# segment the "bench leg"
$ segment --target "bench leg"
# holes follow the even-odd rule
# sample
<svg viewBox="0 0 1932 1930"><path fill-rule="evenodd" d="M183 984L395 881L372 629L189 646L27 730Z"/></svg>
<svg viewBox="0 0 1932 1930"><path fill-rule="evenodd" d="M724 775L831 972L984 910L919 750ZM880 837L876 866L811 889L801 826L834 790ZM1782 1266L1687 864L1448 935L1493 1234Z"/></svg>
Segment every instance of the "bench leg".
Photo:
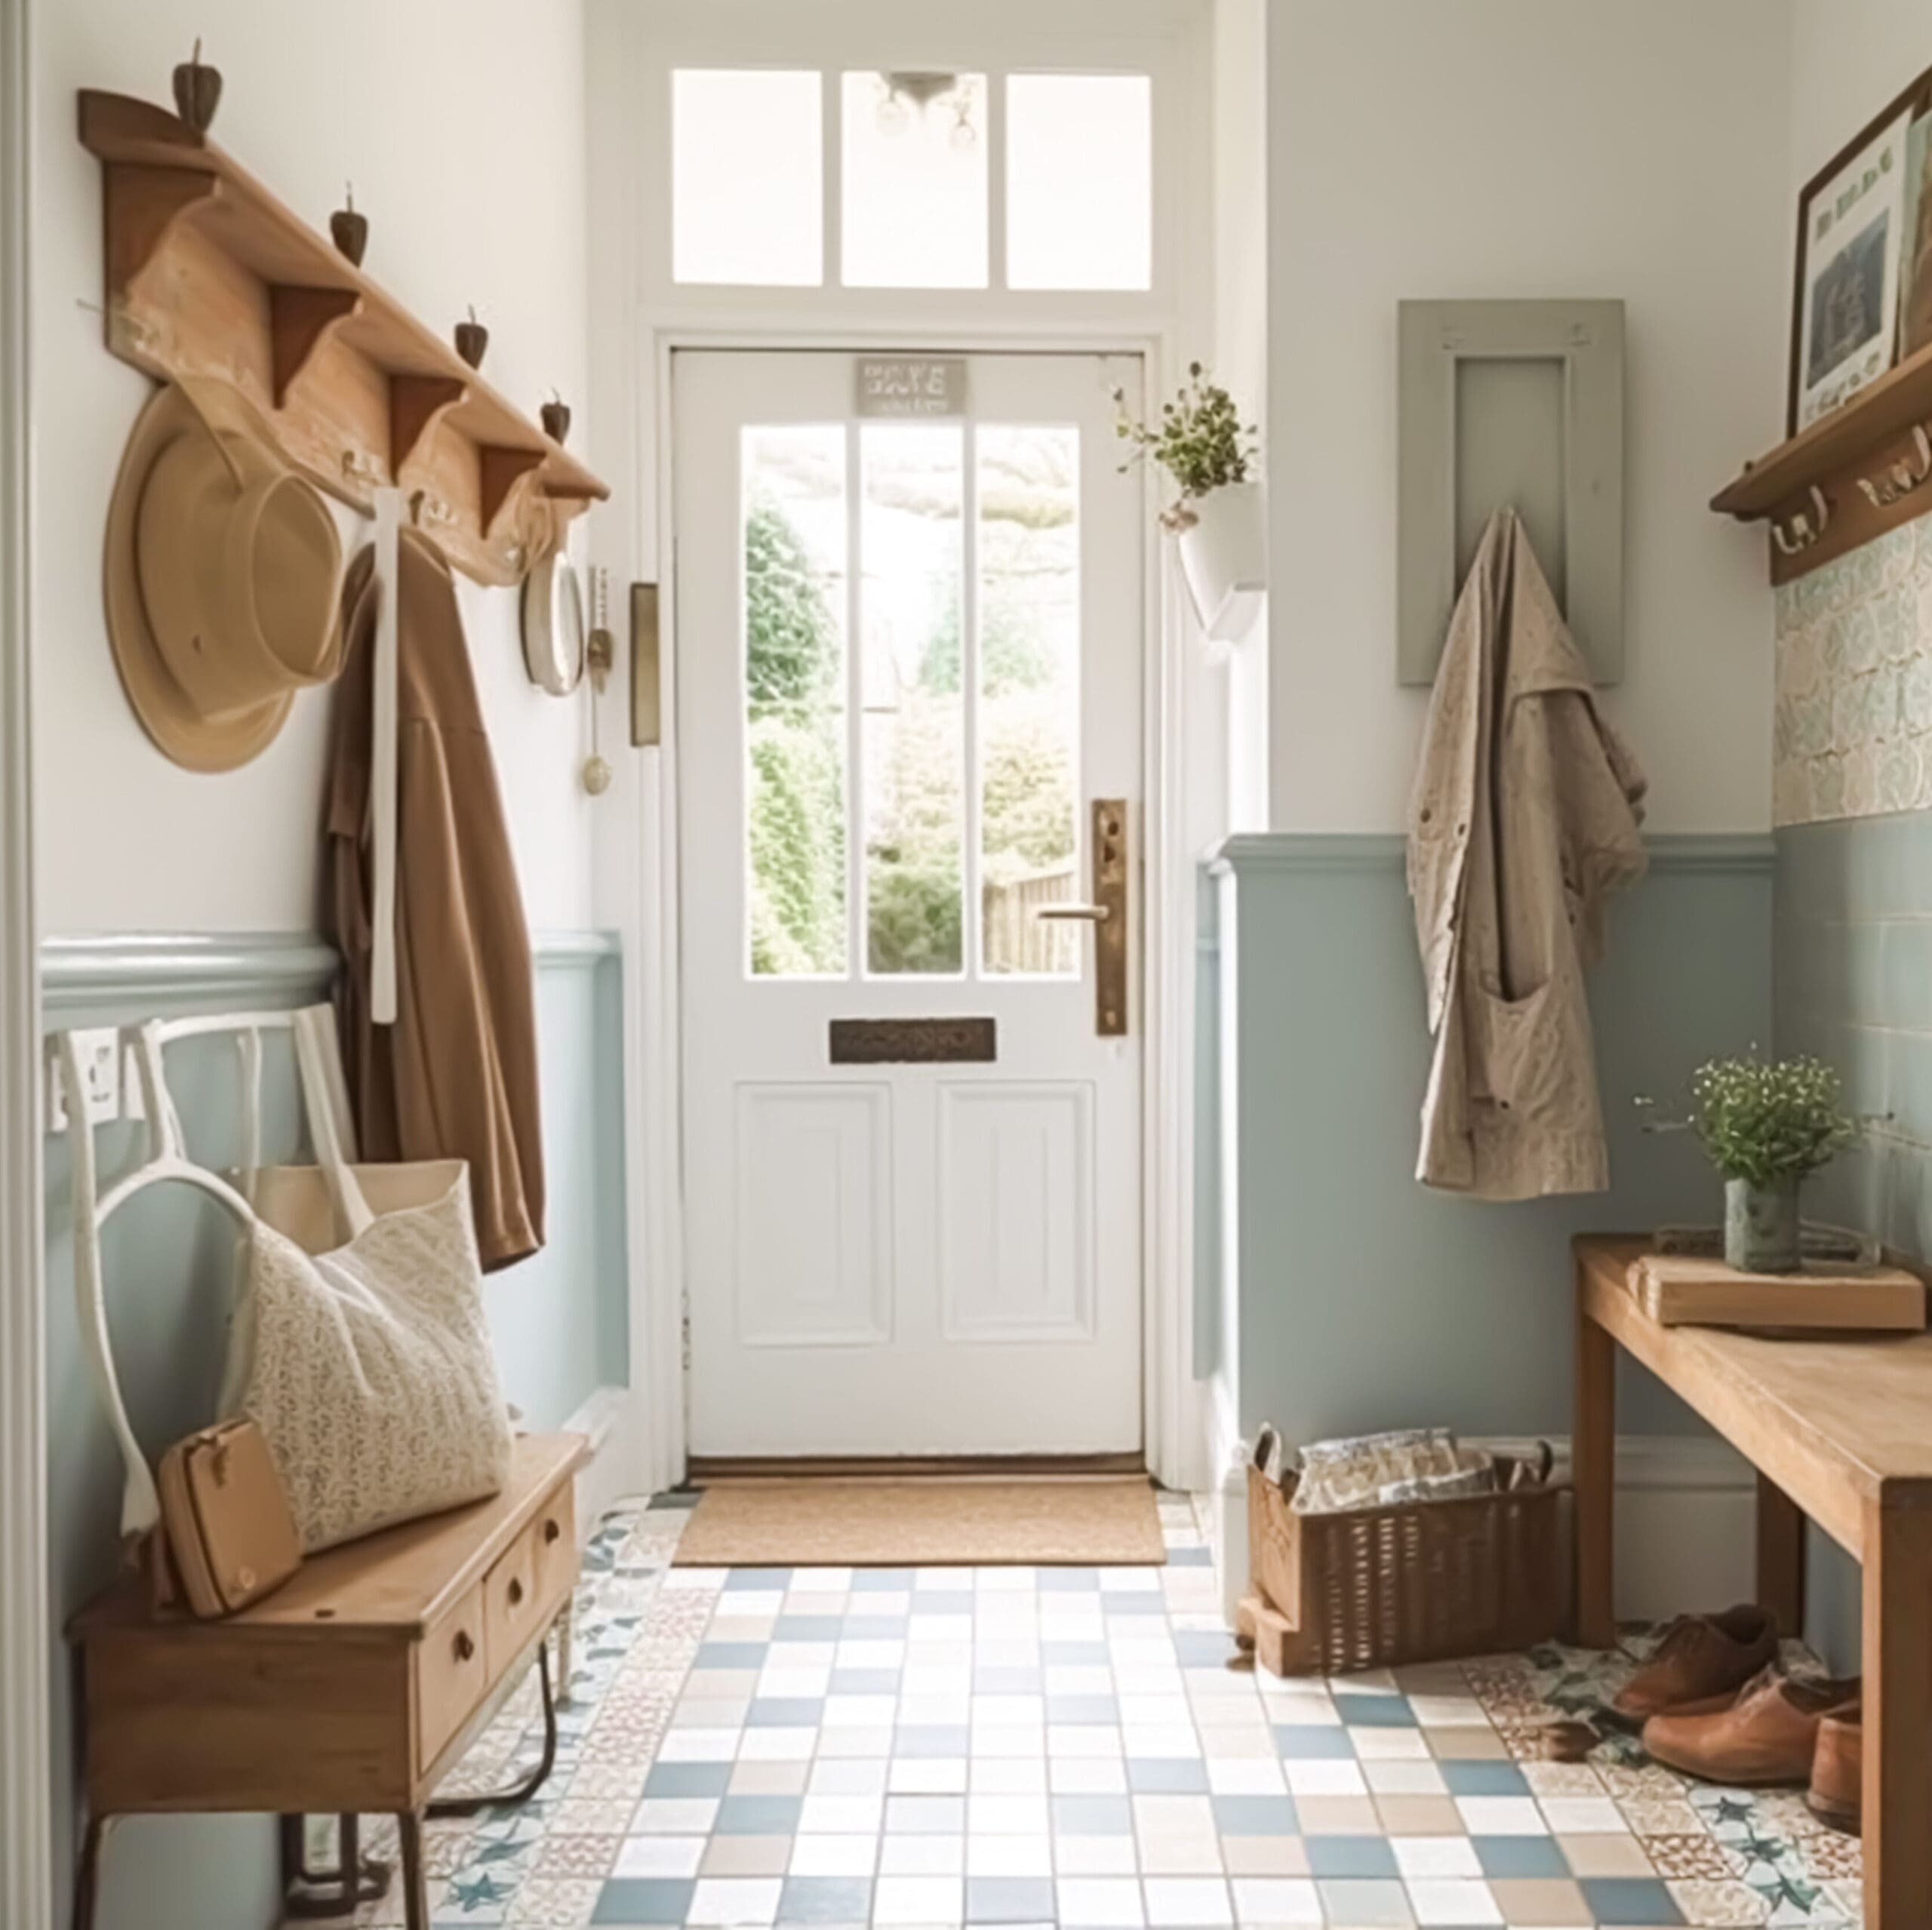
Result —
<svg viewBox="0 0 1932 1930"><path fill-rule="evenodd" d="M1761 1473L1757 1478L1755 1565L1757 1603L1774 1616L1783 1637L1800 1640L1804 1632L1806 1549L1804 1516L1777 1486Z"/></svg>
<svg viewBox="0 0 1932 1930"><path fill-rule="evenodd" d="M1884 1506L1882 1497L1866 1504L1863 1536L1863 1618L1864 1670L1863 1789L1865 1930L1921 1930L1932 1922L1932 1756L1925 1741L1932 1731L1932 1633L1924 1610L1932 1594L1932 1512Z"/></svg>
<svg viewBox="0 0 1932 1930"><path fill-rule="evenodd" d="M1581 1306L1582 1276L1580 1268L1576 1347L1573 1455L1575 1563L1573 1615L1576 1642L1586 1648L1611 1649L1617 1640L1614 1604L1614 1520L1616 1408L1616 1345L1608 1333L1588 1316Z"/></svg>
<svg viewBox="0 0 1932 1930"><path fill-rule="evenodd" d="M79 1863L76 1872L71 1930L96 1930L102 1867L107 1838L118 1818L112 1815L91 1815L86 1830Z"/></svg>
<svg viewBox="0 0 1932 1930"><path fill-rule="evenodd" d="M547 1640L538 1645L537 1654L545 1728L544 1747L540 1762L524 1782L511 1789L474 1797L453 1798L429 1803L425 1813L431 1818L439 1819L472 1817L489 1809L518 1806L531 1799L547 1781L554 1769L558 1742L556 1701L551 1678Z"/></svg>
<svg viewBox="0 0 1932 1930"><path fill-rule="evenodd" d="M420 1812L404 1812L398 1815L406 1930L429 1930L429 1916L426 1881L423 1853L423 1818Z"/></svg>
<svg viewBox="0 0 1932 1930"><path fill-rule="evenodd" d="M571 1704L573 1661L574 1600L568 1597L556 1621L557 1667L556 1700L561 1704Z"/></svg>

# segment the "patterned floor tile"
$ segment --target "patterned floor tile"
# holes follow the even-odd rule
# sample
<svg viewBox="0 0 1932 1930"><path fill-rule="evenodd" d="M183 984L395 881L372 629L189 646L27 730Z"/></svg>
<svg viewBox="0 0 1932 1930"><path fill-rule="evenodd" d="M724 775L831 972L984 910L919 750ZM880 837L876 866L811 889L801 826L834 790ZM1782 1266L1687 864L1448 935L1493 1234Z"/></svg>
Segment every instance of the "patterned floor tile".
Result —
<svg viewBox="0 0 1932 1930"><path fill-rule="evenodd" d="M1186 1498L1161 1497L1165 1569L671 1569L691 1496L620 1509L599 1526L587 1549L557 1771L537 1802L427 1830L434 1924L639 1930L663 1925L870 1930L1857 1930L1860 1846L1819 1825L1795 1793L1712 1790L1651 1763L1635 1737L1608 1726L1586 1762L1549 1761L1543 1745L1550 1723L1599 1713L1644 1644L1605 1657L1557 1648L1324 1680L1279 1681L1233 1663L1204 1535ZM541 1743L534 1684L525 1684L481 1735L451 1785L481 1793L516 1779ZM394 1895L347 1919L356 1930L394 1930L403 1913ZM394 1826L371 1818L365 1849L393 1858Z"/></svg>

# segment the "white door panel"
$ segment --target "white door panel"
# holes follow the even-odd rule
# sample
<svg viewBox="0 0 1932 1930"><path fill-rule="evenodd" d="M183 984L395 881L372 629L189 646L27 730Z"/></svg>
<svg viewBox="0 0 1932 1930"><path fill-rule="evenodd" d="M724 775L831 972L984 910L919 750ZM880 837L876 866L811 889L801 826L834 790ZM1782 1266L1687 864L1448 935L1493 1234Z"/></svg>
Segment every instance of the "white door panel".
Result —
<svg viewBox="0 0 1932 1930"><path fill-rule="evenodd" d="M675 358L687 1252L691 1319L691 1450L698 1455L964 1455L1133 1451L1142 1440L1139 1037L1096 1036L1093 938L1086 927L1039 920L1038 907L1090 896L1089 800L1127 799L1131 840L1139 833L1143 553L1140 488L1119 474L1109 387L1138 381L1138 364L1081 355L973 357L963 420L855 420L850 355L707 352ZM997 1045L990 1063L833 1063L833 1020L991 1019Z"/></svg>

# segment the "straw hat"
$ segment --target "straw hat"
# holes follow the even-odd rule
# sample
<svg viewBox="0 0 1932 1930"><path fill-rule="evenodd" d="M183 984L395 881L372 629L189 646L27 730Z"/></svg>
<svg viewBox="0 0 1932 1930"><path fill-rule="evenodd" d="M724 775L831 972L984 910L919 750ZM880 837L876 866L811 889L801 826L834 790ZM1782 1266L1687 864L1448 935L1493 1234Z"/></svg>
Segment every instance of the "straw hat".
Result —
<svg viewBox="0 0 1932 1930"><path fill-rule="evenodd" d="M231 770L258 756L281 728L297 690L333 680L343 657L338 605L343 561L334 520L316 487L288 466L260 417L229 384L186 380L163 388L149 401L129 438L109 507L104 558L106 613L111 647L127 696L152 740L174 762L199 772Z"/></svg>

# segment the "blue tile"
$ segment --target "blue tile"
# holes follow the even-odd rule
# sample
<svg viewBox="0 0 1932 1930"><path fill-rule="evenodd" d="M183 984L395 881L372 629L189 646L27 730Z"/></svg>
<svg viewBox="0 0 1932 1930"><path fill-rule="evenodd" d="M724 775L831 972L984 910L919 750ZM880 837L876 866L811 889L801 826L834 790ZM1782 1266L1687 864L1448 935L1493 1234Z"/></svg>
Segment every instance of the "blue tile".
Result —
<svg viewBox="0 0 1932 1930"><path fill-rule="evenodd" d="M851 1584L853 1593L911 1590L915 1578L910 1569L862 1568L854 1570Z"/></svg>
<svg viewBox="0 0 1932 1930"><path fill-rule="evenodd" d="M844 1634L844 1618L841 1615L780 1615L774 1622L774 1640L784 1641L836 1642Z"/></svg>
<svg viewBox="0 0 1932 1930"><path fill-rule="evenodd" d="M1512 1762L1487 1759L1463 1760L1445 1759L1438 1763L1450 1793L1457 1796L1524 1796L1532 1793L1521 1770Z"/></svg>
<svg viewBox="0 0 1932 1930"><path fill-rule="evenodd" d="M743 1794L726 1796L721 1801L713 1833L726 1835L789 1835L796 1832L804 1799L796 1796Z"/></svg>
<svg viewBox="0 0 1932 1930"><path fill-rule="evenodd" d="M1046 1719L1051 1723L1074 1725L1118 1724L1120 1716L1118 1698L1109 1695L1049 1695L1046 1698Z"/></svg>
<svg viewBox="0 0 1932 1930"><path fill-rule="evenodd" d="M1073 1590L1097 1592L1100 1585L1098 1571L1093 1567L1046 1567L1038 1571L1038 1587L1041 1592L1064 1592Z"/></svg>
<svg viewBox="0 0 1932 1930"><path fill-rule="evenodd" d="M976 1600L971 1590L920 1590L913 1597L913 1612L922 1615L958 1615L973 1613Z"/></svg>
<svg viewBox="0 0 1932 1930"><path fill-rule="evenodd" d="M967 1921L969 1925L1007 1923L1046 1923L1054 1922L1056 1901L1053 1881L1045 1878L970 1877L967 1882Z"/></svg>
<svg viewBox="0 0 1932 1930"><path fill-rule="evenodd" d="M694 1490L666 1491L652 1497L648 1504L648 1511L688 1511L695 1507L702 1497L700 1492Z"/></svg>
<svg viewBox="0 0 1932 1930"><path fill-rule="evenodd" d="M1239 1652L1232 1637L1217 1630L1177 1630L1174 1639L1178 1658L1183 1667L1201 1667L1225 1664Z"/></svg>
<svg viewBox="0 0 1932 1930"><path fill-rule="evenodd" d="M1042 1688L1042 1672L1040 1667L1020 1666L983 1666L975 1668L972 1685L974 1693L1007 1695L1038 1694Z"/></svg>
<svg viewBox="0 0 1932 1930"><path fill-rule="evenodd" d="M1386 1839L1376 1835L1310 1836L1303 1839L1311 1871L1316 1878L1395 1879L1401 1874L1392 1846Z"/></svg>
<svg viewBox="0 0 1932 1930"><path fill-rule="evenodd" d="M818 1727L823 1719L824 1704L823 1698L756 1698L749 1704L747 1727Z"/></svg>
<svg viewBox="0 0 1932 1930"><path fill-rule="evenodd" d="M1682 1925L1684 1921L1663 1881L1650 1878L1598 1878L1580 1879L1580 1885L1594 1920L1599 1926L1642 1925L1647 1930Z"/></svg>
<svg viewBox="0 0 1932 1930"><path fill-rule="evenodd" d="M1275 1730L1278 1753L1284 1760L1353 1759L1355 1753L1352 1741L1343 1728L1324 1726L1277 1725Z"/></svg>
<svg viewBox="0 0 1932 1930"><path fill-rule="evenodd" d="M1165 1597L1158 1591L1109 1593L1102 1597L1103 1613L1108 1621L1136 1618L1152 1617L1165 1618L1167 1612Z"/></svg>
<svg viewBox="0 0 1932 1930"><path fill-rule="evenodd" d="M1196 1759L1177 1759L1130 1758L1128 1765L1130 1787L1137 1793L1204 1793L1208 1787L1204 1763Z"/></svg>
<svg viewBox="0 0 1932 1930"><path fill-rule="evenodd" d="M700 1669L761 1669L766 1661L768 1644L764 1642L714 1642L700 1644L694 1666Z"/></svg>
<svg viewBox="0 0 1932 1930"><path fill-rule="evenodd" d="M901 1673L897 1669L833 1669L829 1685L832 1693L844 1695L894 1695L898 1692Z"/></svg>
<svg viewBox="0 0 1932 1930"><path fill-rule="evenodd" d="M783 1590L789 1587L792 1571L790 1568L735 1568L728 1572L724 1586L725 1593Z"/></svg>
<svg viewBox="0 0 1932 1930"><path fill-rule="evenodd" d="M1177 1567L1212 1566L1212 1551L1206 1545L1167 1548L1166 1554L1168 1565Z"/></svg>
<svg viewBox="0 0 1932 1930"><path fill-rule="evenodd" d="M1213 1797L1213 1806L1217 1827L1223 1835L1291 1836L1298 1833L1296 1813L1291 1798L1284 1794L1223 1794Z"/></svg>
<svg viewBox="0 0 1932 1930"><path fill-rule="evenodd" d="M1052 1798L1051 1811L1054 1830L1061 1834L1108 1836L1132 1835L1134 1827L1131 1802L1124 1796L1088 1795L1061 1795Z"/></svg>
<svg viewBox="0 0 1932 1930"><path fill-rule="evenodd" d="M648 1774L644 1793L648 1797L699 1797L724 1796L728 1787L733 1766L729 1762L728 1763L656 1763Z"/></svg>
<svg viewBox="0 0 1932 1930"><path fill-rule="evenodd" d="M860 1877L795 1877L786 1879L781 1895L777 1921L787 1925L863 1925L869 1920L873 1886L869 1879Z"/></svg>
<svg viewBox="0 0 1932 1930"><path fill-rule="evenodd" d="M1477 1836L1472 1842L1484 1876L1509 1879L1566 1879L1571 1873L1558 1845L1551 1836Z"/></svg>
<svg viewBox="0 0 1932 1930"><path fill-rule="evenodd" d="M1338 1690L1334 1697L1335 1705L1344 1723L1355 1726L1386 1728L1415 1728L1417 1721L1405 1697L1374 1694L1360 1694Z"/></svg>
<svg viewBox="0 0 1932 1930"><path fill-rule="evenodd" d="M694 1879L614 1879L604 1885L592 1917L592 1924L626 1925L684 1925L696 1889Z"/></svg>
<svg viewBox="0 0 1932 1930"><path fill-rule="evenodd" d="M1110 1651L1104 1641L1044 1640L1040 1646L1043 1663L1055 1666L1089 1666L1110 1664Z"/></svg>
<svg viewBox="0 0 1932 1930"><path fill-rule="evenodd" d="M902 1757L942 1758L965 1758L970 1751L969 1729L964 1725L904 1725L895 1729L893 1739L893 1753Z"/></svg>

